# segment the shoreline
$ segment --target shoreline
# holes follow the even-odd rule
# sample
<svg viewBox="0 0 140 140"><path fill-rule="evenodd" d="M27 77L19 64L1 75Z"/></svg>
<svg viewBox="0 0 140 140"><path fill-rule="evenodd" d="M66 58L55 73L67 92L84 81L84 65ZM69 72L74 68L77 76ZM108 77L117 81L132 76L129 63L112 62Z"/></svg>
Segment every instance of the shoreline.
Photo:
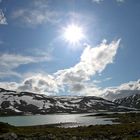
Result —
<svg viewBox="0 0 140 140"><path fill-rule="evenodd" d="M56 127L56 125L45 125L27 126L17 127L4 123L0 123L0 138L3 137L5 137L6 134L7 138L9 135L12 136L14 135L19 140L35 140L35 139L39 140L43 140L43 138L47 140L47 139L56 140L64 140L62 139L71 140L118 140L139 140L140 136L140 113L126 113L124 114L109 114L108 116L116 118L115 122L116 121L120 122L120 124L115 124L109 125L111 124L103 125L96 125L82 126L70 128Z"/></svg>

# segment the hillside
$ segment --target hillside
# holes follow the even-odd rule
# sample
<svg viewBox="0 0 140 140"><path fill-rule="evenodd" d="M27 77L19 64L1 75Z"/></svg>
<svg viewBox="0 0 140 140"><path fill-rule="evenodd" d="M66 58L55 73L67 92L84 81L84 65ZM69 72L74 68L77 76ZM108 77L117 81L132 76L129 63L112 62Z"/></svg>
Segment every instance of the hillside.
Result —
<svg viewBox="0 0 140 140"><path fill-rule="evenodd" d="M19 93L15 91L6 90L4 89L0 89L0 114L3 115L15 115L34 114L39 114L58 113L85 113L101 111L125 111L132 110L131 108L121 107L123 106L118 106L117 103L112 102L99 97L91 96L47 96L42 94L38 94L27 92L21 92Z"/></svg>

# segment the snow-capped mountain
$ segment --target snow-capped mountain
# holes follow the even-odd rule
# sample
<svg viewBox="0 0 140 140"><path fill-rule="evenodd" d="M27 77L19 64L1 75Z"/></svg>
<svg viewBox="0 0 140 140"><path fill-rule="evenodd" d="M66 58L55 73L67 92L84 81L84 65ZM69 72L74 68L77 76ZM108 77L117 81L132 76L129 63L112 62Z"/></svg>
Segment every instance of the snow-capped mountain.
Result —
<svg viewBox="0 0 140 140"><path fill-rule="evenodd" d="M108 100L112 100L111 101L115 99L124 98L132 95L139 94L140 94L140 80L136 80L138 81L133 81L126 83L119 85L121 86L109 88L105 89L102 95L102 97Z"/></svg>
<svg viewBox="0 0 140 140"><path fill-rule="evenodd" d="M128 107L140 109L140 94L135 94L127 97L114 100L114 102L120 105Z"/></svg>
<svg viewBox="0 0 140 140"><path fill-rule="evenodd" d="M19 93L15 91L6 90L4 89L0 89L0 114L3 115L14 115L33 114L39 114L58 113L83 113L101 111L123 111L130 110L132 109L120 106L117 105L117 104L99 97L91 96L85 96L87 97L81 96L56 96L48 96L40 94L31 93L27 92L21 92Z"/></svg>
<svg viewBox="0 0 140 140"><path fill-rule="evenodd" d="M127 97L132 95L139 94L140 94L140 90L120 90L119 89L112 91L110 90L106 91L103 96L103 98L107 99L112 101L113 100Z"/></svg>

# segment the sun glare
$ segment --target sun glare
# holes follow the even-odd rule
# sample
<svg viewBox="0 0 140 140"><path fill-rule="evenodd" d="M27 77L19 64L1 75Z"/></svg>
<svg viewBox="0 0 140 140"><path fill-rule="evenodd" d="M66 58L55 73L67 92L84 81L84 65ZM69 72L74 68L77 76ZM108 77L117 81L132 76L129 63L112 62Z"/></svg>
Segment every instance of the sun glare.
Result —
<svg viewBox="0 0 140 140"><path fill-rule="evenodd" d="M73 24L69 25L68 26L64 28L64 34L63 35L65 40L70 43L74 45L78 43L83 39L85 38L83 37L85 37L83 32L83 28L77 25Z"/></svg>

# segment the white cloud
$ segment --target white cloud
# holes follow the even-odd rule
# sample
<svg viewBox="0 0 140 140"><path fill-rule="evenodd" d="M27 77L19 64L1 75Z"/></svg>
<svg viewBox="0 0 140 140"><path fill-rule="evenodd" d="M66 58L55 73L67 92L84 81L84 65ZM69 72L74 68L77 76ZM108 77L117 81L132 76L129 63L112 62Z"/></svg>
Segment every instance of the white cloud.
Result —
<svg viewBox="0 0 140 140"><path fill-rule="evenodd" d="M114 87L109 87L103 90L102 91L102 97L106 98L111 100L124 97L131 95L133 95L137 93L140 93L139 90L140 92L140 80L136 80L138 81L131 81L127 83L121 84L120 86Z"/></svg>
<svg viewBox="0 0 140 140"><path fill-rule="evenodd" d="M107 78L100 80L93 80L93 83L96 84L104 82L109 81L113 78L111 77L107 77Z"/></svg>
<svg viewBox="0 0 140 140"><path fill-rule="evenodd" d="M140 80L136 80L138 81L131 81L127 83L125 83L119 86L118 89L123 90L140 90Z"/></svg>
<svg viewBox="0 0 140 140"><path fill-rule="evenodd" d="M15 68L19 67L19 66L31 63L36 63L44 61L50 61L51 59L51 57L46 55L47 56L26 56L15 54L1 54L0 57L1 62L0 65L0 75L1 79L3 77L15 76L20 77L21 75L15 71Z"/></svg>
<svg viewBox="0 0 140 140"><path fill-rule="evenodd" d="M58 22L53 18L58 15L54 12L46 11L43 12L38 10L36 10L21 9L16 11L13 13L13 18L19 19L19 20L28 25L37 25L47 22Z"/></svg>
<svg viewBox="0 0 140 140"><path fill-rule="evenodd" d="M94 2L98 4L99 4L104 0L92 0L92 2Z"/></svg>
<svg viewBox="0 0 140 140"><path fill-rule="evenodd" d="M30 57L20 55L12 54L2 54L1 56L0 54L0 59L1 61L0 65L1 67L10 68L10 69L15 68L22 64L27 64L35 61Z"/></svg>
<svg viewBox="0 0 140 140"><path fill-rule="evenodd" d="M49 75L45 74L47 75L38 74L36 75L35 75L25 79L18 87L17 90L22 91L27 91L39 93L44 94L44 93L48 95L55 93L59 93L58 92L59 89L57 84L53 76Z"/></svg>
<svg viewBox="0 0 140 140"><path fill-rule="evenodd" d="M105 40L100 44L98 46L94 47L87 46L84 50L80 58L80 62L78 63L74 66L68 69L60 70L55 73L51 75L47 74L35 74L31 76L29 74L22 83L15 85L17 86L17 90L24 91L30 91L39 93L43 93L48 95L52 94L54 95L60 92L61 91L74 93L78 93L84 95L98 95L102 94L100 88L96 87L94 83L95 82L91 82L91 77L95 75L96 73L100 73L105 69L108 64L113 63L113 60L116 54L119 47L120 39L117 41L113 41L109 44ZM9 60L8 58L3 56L2 58L3 66L13 68L20 66L18 65L36 62L36 60L29 57L17 56L16 57L12 56L7 56L11 58ZM9 83L8 87L11 84Z"/></svg>
<svg viewBox="0 0 140 140"><path fill-rule="evenodd" d="M0 87L1 87L8 90L17 90L18 88L18 83L14 82L0 82Z"/></svg>
<svg viewBox="0 0 140 140"><path fill-rule="evenodd" d="M16 10L12 13L12 17L15 19L17 19L23 23L29 26L33 26L42 24L48 22L53 23L57 23L58 21L58 12L53 11L49 10L48 1L46 0L39 0L41 1L34 0L33 2L32 0L32 5L30 6L25 7L27 8L21 8Z"/></svg>
<svg viewBox="0 0 140 140"><path fill-rule="evenodd" d="M108 77L104 79L103 82L112 80L112 77Z"/></svg>
<svg viewBox="0 0 140 140"><path fill-rule="evenodd" d="M20 74L19 74L12 69L14 69L21 65L22 65L34 62L34 60L30 57L18 55L12 54L4 54L0 55L0 61L1 59L0 68L0 77L3 77L16 76L20 77Z"/></svg>
<svg viewBox="0 0 140 140"><path fill-rule="evenodd" d="M106 0L92 0L92 2L99 4L104 1ZM116 2L121 3L125 2L125 0L115 0Z"/></svg>
<svg viewBox="0 0 140 140"><path fill-rule="evenodd" d="M0 10L0 24L4 24L3 25L7 24L7 20L1 8Z"/></svg>
<svg viewBox="0 0 140 140"><path fill-rule="evenodd" d="M122 3L126 1L124 0L116 0L118 3Z"/></svg>
<svg viewBox="0 0 140 140"><path fill-rule="evenodd" d="M6 77L10 77L13 76L21 78L21 74L19 74L19 73L15 71L10 69L11 70L7 69L2 69L4 70L0 70L0 79L2 79Z"/></svg>
<svg viewBox="0 0 140 140"><path fill-rule="evenodd" d="M87 84L82 92L82 95L89 96L101 96L102 92L102 89L101 91L100 87L95 86L97 85L91 84Z"/></svg>
<svg viewBox="0 0 140 140"><path fill-rule="evenodd" d="M32 74L32 76L27 77L23 80L24 81L20 83L12 82L0 82L0 87L5 89L18 91L19 92L23 91L30 92L38 93L38 94L55 95L59 92L60 88L56 82L54 77L52 75L46 74L45 75L41 74L34 74L36 73Z"/></svg>
<svg viewBox="0 0 140 140"><path fill-rule="evenodd" d="M90 80L91 76L95 75L96 73L100 73L105 69L108 64L113 63L114 56L115 56L119 47L120 40L117 41L114 41L109 44L108 45L106 41L103 41L99 46L95 47L93 47L87 46L84 50L81 56L80 62L73 67L70 67L72 68L57 71L54 75L55 75L56 79L60 85L67 85L74 89L76 85L79 86L80 86L81 83L86 82Z"/></svg>

